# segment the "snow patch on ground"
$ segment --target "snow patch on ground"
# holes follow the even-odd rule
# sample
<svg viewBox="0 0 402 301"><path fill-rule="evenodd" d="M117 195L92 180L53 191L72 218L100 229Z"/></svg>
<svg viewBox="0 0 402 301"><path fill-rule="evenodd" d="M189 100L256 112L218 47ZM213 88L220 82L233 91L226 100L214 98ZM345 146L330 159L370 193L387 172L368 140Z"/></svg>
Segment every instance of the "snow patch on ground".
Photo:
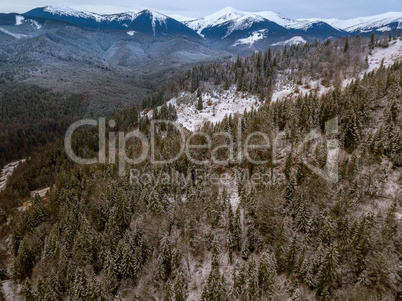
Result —
<svg viewBox="0 0 402 301"><path fill-rule="evenodd" d="M2 281L2 286L4 294L5 300L17 300L19 299L16 294L11 280L4 280L6 281Z"/></svg>
<svg viewBox="0 0 402 301"><path fill-rule="evenodd" d="M226 115L233 114L243 114L245 110L248 111L253 108L257 108L262 105L257 96L236 91L236 86L232 86L229 90L212 91L202 93L203 107L201 111L197 109L198 98L195 95L188 92L182 92L179 96L172 99L165 104L172 105L176 107L178 118L176 122L185 128L191 131L195 131L201 128L206 122L217 123L223 120ZM147 116L152 117L154 111L148 111Z"/></svg>
<svg viewBox="0 0 402 301"><path fill-rule="evenodd" d="M23 16L21 16L17 15L16 18L16 25L19 26L17 25L22 25L24 21L25 20Z"/></svg>
<svg viewBox="0 0 402 301"><path fill-rule="evenodd" d="M288 79L285 73L279 76L275 86L274 92L271 99L273 102L288 97L293 97L300 94L315 93L318 95L324 94L332 89L332 86L323 86L320 80L307 80L303 85L298 85L294 82ZM368 55L368 61L369 67L359 75L361 79L365 73L373 71L379 68L383 63L383 66L388 67L392 65L397 61L402 61L402 41L398 39L398 40L389 42L389 48L375 48L372 53ZM342 80L342 88L346 87L355 77Z"/></svg>
<svg viewBox="0 0 402 301"><path fill-rule="evenodd" d="M36 29L41 29L42 28L42 24L41 26L37 21L33 20L30 20L32 24L32 25L36 27Z"/></svg>
<svg viewBox="0 0 402 301"><path fill-rule="evenodd" d="M25 38L29 36L22 34L13 33L5 29L0 27L0 31L17 39Z"/></svg>
<svg viewBox="0 0 402 301"><path fill-rule="evenodd" d="M50 187L48 187L43 189L32 191L31 192L31 198L35 198L37 196L41 197L39 198L44 198L49 191L50 191Z"/></svg>
<svg viewBox="0 0 402 301"><path fill-rule="evenodd" d="M272 46L278 46L293 45L304 44L307 42L300 36L296 36L287 40L279 42L272 44Z"/></svg>
<svg viewBox="0 0 402 301"><path fill-rule="evenodd" d="M375 48L372 53L373 54L368 56L369 67L367 71L369 72L379 68L383 59L384 66L389 67L397 61L402 61L402 41L398 39L395 41L391 41L388 48Z"/></svg>
<svg viewBox="0 0 402 301"><path fill-rule="evenodd" d="M383 64L384 67L389 67L398 61L402 61L402 42L399 38L395 41L391 41L388 48L380 48L378 47L373 50L371 55L368 55L368 61L369 67L360 74L360 79L365 75L363 74L376 70ZM347 79L343 81L342 86L345 87L353 80L351 79Z"/></svg>
<svg viewBox="0 0 402 301"><path fill-rule="evenodd" d="M215 91L202 93L203 107L201 111L197 110L197 99L193 94L186 92L181 93L178 97L174 98L167 103L175 106L177 111L178 119L176 122L191 131L195 131L200 128L201 128L204 123L209 122L216 123L222 121L226 115L239 113L243 115L244 111L259 107L262 103L258 100L257 96L237 92L235 86L232 86L228 91Z"/></svg>
<svg viewBox="0 0 402 301"><path fill-rule="evenodd" d="M0 191L4 190L4 189L6 186L8 179L13 173L16 167L21 163L25 162L25 159L22 160L13 162L6 165L2 170L0 174Z"/></svg>
<svg viewBox="0 0 402 301"><path fill-rule="evenodd" d="M252 33L252 35L247 38L240 39L235 42L232 46L234 47L241 44L247 45L251 48L252 45L259 40L260 40L264 39L265 35L263 34L268 31L266 30L260 30Z"/></svg>
<svg viewBox="0 0 402 301"><path fill-rule="evenodd" d="M127 34L131 36L134 36L136 32L134 31L128 31Z"/></svg>

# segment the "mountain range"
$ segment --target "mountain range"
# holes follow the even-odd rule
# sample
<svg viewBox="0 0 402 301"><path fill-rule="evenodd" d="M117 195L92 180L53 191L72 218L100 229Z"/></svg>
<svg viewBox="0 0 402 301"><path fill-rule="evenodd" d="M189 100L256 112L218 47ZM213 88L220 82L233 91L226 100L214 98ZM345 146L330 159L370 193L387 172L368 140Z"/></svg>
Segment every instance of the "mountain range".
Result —
<svg viewBox="0 0 402 301"><path fill-rule="evenodd" d="M280 47L308 42L359 35L368 36L374 31L379 35L383 35L402 27L402 12L391 12L379 15L348 20L328 19L290 19L271 11L255 12L245 12L228 7L208 16L196 19L180 16L169 16L150 10L133 11L107 15L75 10L64 7L47 6L33 9L25 13L0 14L0 80L6 78L37 84L58 90L81 91L90 93L90 98L94 100L92 111L112 112L115 108L123 107L136 101L165 81L195 64L226 61L239 55L246 56L258 51L264 51L271 47Z"/></svg>
<svg viewBox="0 0 402 301"><path fill-rule="evenodd" d="M277 43L282 43L295 37L299 37L297 41L310 41L316 39L324 40L330 38L335 38L356 35L370 35L373 31L379 34L391 31L402 27L402 12L390 12L374 16L357 18L348 20L328 19L290 19L271 11L253 12L245 12L228 7L208 16L194 20L184 17L180 17L181 21L160 13L151 10L131 11L118 14L105 15L77 10L65 7L48 6L33 9L23 14L0 14L0 26L21 25L25 23L35 24L36 29L43 29L50 23L55 22L67 24L87 29L106 31L126 31L128 35L141 34L156 38L164 38L174 36L178 36L200 41L206 44L218 45L219 49L225 48L228 52L237 52L242 48L265 47Z"/></svg>

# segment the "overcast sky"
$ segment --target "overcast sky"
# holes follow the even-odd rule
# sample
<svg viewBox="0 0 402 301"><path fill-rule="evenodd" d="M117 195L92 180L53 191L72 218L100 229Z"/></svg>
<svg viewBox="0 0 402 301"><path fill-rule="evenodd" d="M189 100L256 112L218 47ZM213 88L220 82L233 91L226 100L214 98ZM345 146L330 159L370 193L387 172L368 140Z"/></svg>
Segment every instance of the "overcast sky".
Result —
<svg viewBox="0 0 402 301"><path fill-rule="evenodd" d="M300 18L313 17L347 19L362 16L367 16L392 11L402 11L402 0L310 0L232 0L204 0L200 1L182 0L69 0L18 0L14 1L6 0L1 0L0 5L0 12L14 12L23 13L33 8L48 5L66 6L80 10L86 10L99 13L115 13L130 10L134 10L147 8L167 14L178 14L193 17L201 17L212 13L225 7L230 6L239 10L250 11L258 11L269 10L277 12L284 16L292 18Z"/></svg>

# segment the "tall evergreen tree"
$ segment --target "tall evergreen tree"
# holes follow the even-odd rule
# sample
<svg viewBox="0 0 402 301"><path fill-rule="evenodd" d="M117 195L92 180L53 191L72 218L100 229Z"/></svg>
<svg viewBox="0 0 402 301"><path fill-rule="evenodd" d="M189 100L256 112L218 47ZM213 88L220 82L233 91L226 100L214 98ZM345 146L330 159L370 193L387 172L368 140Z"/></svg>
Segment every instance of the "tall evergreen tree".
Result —
<svg viewBox="0 0 402 301"><path fill-rule="evenodd" d="M330 290L334 285L337 279L338 271L337 273L339 257L337 248L335 244L331 244L326 251L320 267L318 273L318 278L317 289L320 294L326 290L324 289Z"/></svg>

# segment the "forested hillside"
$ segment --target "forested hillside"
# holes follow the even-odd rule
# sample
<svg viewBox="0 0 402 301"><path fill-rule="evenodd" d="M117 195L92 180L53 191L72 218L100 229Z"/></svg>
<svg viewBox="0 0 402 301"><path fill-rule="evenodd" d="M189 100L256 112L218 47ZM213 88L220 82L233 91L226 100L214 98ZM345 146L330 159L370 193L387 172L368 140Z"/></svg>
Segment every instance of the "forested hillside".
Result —
<svg viewBox="0 0 402 301"><path fill-rule="evenodd" d="M270 99L278 84L289 81L297 83L300 88L311 85L315 80L323 87L339 86L344 79L352 78L368 67L367 58L369 50L368 39L357 36L353 38L346 38L333 41L329 39L322 43L318 41L301 45L293 45L289 47L268 49L264 52L257 52L246 58L239 57L235 60L226 64L213 64L196 66L189 70L178 80L169 82L151 97L144 98L142 102L142 108L155 107L161 105L184 90L193 93L197 91L203 92L203 83L208 82L222 87L227 90L234 84L239 92L247 92L258 95L262 101Z"/></svg>
<svg viewBox="0 0 402 301"><path fill-rule="evenodd" d="M323 43L316 42L260 52L246 58L239 57L234 61L226 64L218 63L196 66L184 74L181 78L173 80L164 85L159 91L142 99L142 109L158 107L182 91L188 91L192 93L196 91L203 92L203 82L209 82L226 90L233 85L237 86L237 91L259 95L261 102L270 99L278 84L284 81L293 81L301 87L309 85L311 81L319 80L323 86L330 86L339 85L344 78L349 78L367 68L366 56L368 48L366 38L358 38L337 40L333 42L329 40ZM93 95L89 92L75 94L57 92L37 86L3 80L0 84L0 106L1 110L0 123L1 130L0 151L0 167L13 160L23 158L30 154L34 148L45 144L63 135L68 125L79 118L85 116L99 116L103 111L112 112L121 107L113 102L109 102L102 105L97 101L93 102ZM139 99L133 98L132 102L140 103ZM151 91L155 87L149 87Z"/></svg>
<svg viewBox="0 0 402 301"><path fill-rule="evenodd" d="M130 181L130 173L119 178L117 164L82 166L73 163L67 158L62 141L50 144L35 153L16 172L1 196L2 279L11 279L22 300L165 300L396 300L401 293L401 215L402 119L402 63L382 68L353 81L343 90L339 83L342 74L351 70L356 74L364 69L366 44L357 40L341 41L310 44L261 53L228 64L195 67L180 80L168 84L158 93L143 101L143 108L158 107L183 89L197 95L206 81L226 87L236 84L237 89L259 94L264 104L260 109L246 112L239 124L239 116L227 116L221 123L205 125L202 131L213 137L212 146L224 145L225 139L211 134L220 132L241 133L241 143L251 133L258 131L282 136L275 152L254 150L251 155L263 164L252 164L241 156L225 165L211 164L200 166L183 157L168 165L154 165L148 160L134 167L140 174L151 175L151 181ZM308 133L317 128L324 134L327 122L335 119L338 131L331 135L340 145L338 182L330 183L306 167L306 162L324 168L328 156L327 141L322 138L300 147ZM276 78L274 74L284 74L296 80L317 79L333 84L335 88L322 96L312 93L275 102L269 101ZM161 158L177 153L181 137L175 129L161 126L156 131L156 155ZM112 115L120 131L139 128L149 137L149 117L142 117L134 107ZM74 135L73 148L81 156L90 158L99 151L97 128L88 128ZM181 179L160 184L157 178L162 171L191 178L187 185ZM51 186L50 193L44 198L28 196L30 191ZM175 120L175 111L163 106L158 115L164 119ZM212 156L209 150L191 153L200 161ZM226 174L231 181L228 185L210 181ZM254 182L249 179L258 174L268 175L268 181ZM220 148L219 158L228 157L227 149ZM16 209L29 199L31 204L20 211ZM202 136L193 139L202 144ZM200 175L194 178L196 168Z"/></svg>
<svg viewBox="0 0 402 301"><path fill-rule="evenodd" d="M42 146L61 137L72 122L85 115L88 107L88 100L86 95L80 94L65 95L60 93L56 93L38 86L10 82L0 81L0 166L4 166L5 164L14 160L23 158L30 154L37 147Z"/></svg>

